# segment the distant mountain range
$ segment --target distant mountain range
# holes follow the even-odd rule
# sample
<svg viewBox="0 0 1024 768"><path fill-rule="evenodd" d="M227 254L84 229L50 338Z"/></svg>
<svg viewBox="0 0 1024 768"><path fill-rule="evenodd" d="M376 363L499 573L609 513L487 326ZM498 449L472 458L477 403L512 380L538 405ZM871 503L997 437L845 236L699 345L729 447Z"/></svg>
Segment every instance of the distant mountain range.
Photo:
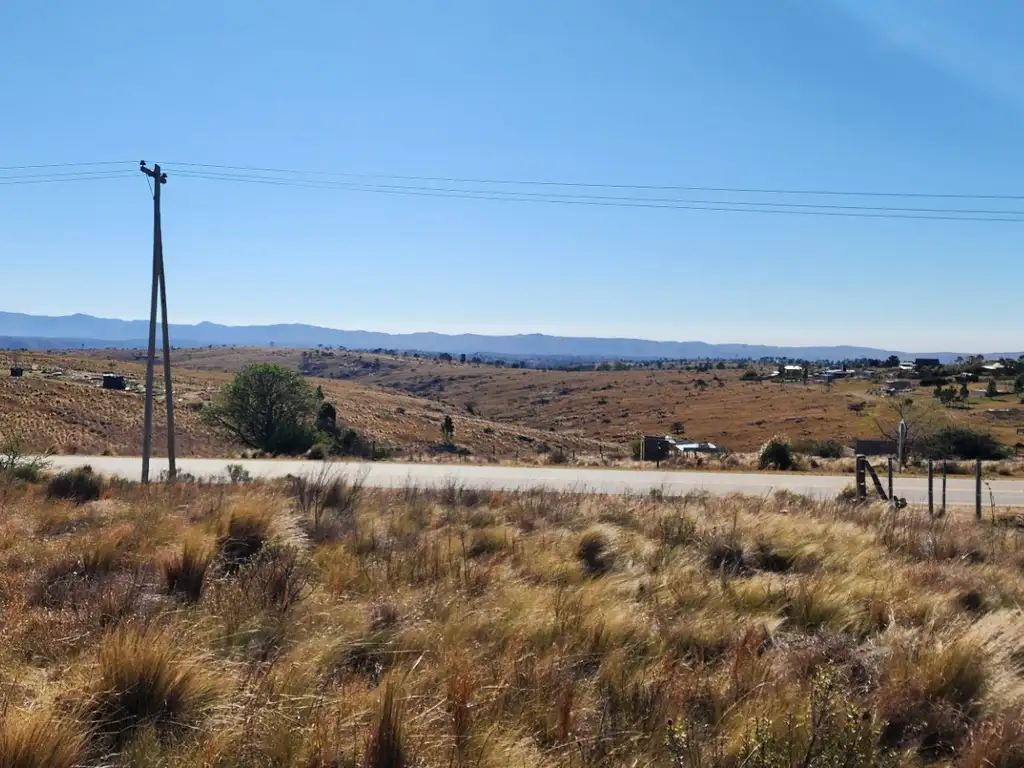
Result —
<svg viewBox="0 0 1024 768"><path fill-rule="evenodd" d="M381 348L436 353L466 354L515 359L639 360L656 359L739 359L784 358L815 360L836 360L887 357L894 354L902 358L927 357L949 362L970 353L944 352L917 353L856 346L814 346L804 347L734 344L712 344L696 341L668 342L637 339L565 337L537 334L497 336L470 334L448 335L429 332L402 334L339 330L303 324L232 326L203 322L193 325L172 323L170 327L171 344L178 347L241 346L315 347L319 345L364 350ZM147 346L148 321L109 319L80 314L56 317L0 312L0 348L51 349L104 348L138 348ZM1019 357L1018 353L986 353L986 357Z"/></svg>

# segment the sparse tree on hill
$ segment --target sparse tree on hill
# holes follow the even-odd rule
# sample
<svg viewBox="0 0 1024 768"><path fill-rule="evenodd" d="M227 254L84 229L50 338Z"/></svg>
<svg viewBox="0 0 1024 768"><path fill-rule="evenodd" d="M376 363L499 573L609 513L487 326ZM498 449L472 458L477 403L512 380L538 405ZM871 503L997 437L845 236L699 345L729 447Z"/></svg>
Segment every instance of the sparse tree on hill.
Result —
<svg viewBox="0 0 1024 768"><path fill-rule="evenodd" d="M442 425L442 434L443 442L447 445L453 444L455 431L453 420L450 415L445 415Z"/></svg>
<svg viewBox="0 0 1024 768"><path fill-rule="evenodd" d="M919 403L912 398L896 397L887 399L877 415L873 416L873 420L881 437L894 442L898 440L898 425L902 419L907 425L906 443L908 452L912 451L919 442L933 434L946 423L945 412L932 401Z"/></svg>
<svg viewBox="0 0 1024 768"><path fill-rule="evenodd" d="M248 447L273 453L299 453L308 449L314 441L313 419L317 410L317 399L314 390L298 372L273 364L251 364L239 371L230 383L225 386L215 401L204 408L200 416L207 422L221 429L234 439Z"/></svg>

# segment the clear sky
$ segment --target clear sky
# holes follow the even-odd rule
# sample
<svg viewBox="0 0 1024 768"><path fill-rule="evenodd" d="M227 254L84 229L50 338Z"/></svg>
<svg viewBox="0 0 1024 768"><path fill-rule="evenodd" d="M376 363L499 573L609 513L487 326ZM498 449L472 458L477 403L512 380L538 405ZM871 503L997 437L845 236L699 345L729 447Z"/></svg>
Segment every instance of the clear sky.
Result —
<svg viewBox="0 0 1024 768"><path fill-rule="evenodd" d="M218 181L174 175L183 162L354 173L654 185L1024 195L1024 45L1024 6L1017 0L465 0L342 2L21 2L0 3L0 166L144 159L165 164L164 235L172 321L243 323L304 322L347 329L622 336L718 342L873 345L911 350L1015 350L1024 347L1024 223L874 219L546 204L361 193L346 190ZM0 311L147 317L152 203L143 176L0 186ZM839 199L829 203L1024 209L1024 200Z"/></svg>

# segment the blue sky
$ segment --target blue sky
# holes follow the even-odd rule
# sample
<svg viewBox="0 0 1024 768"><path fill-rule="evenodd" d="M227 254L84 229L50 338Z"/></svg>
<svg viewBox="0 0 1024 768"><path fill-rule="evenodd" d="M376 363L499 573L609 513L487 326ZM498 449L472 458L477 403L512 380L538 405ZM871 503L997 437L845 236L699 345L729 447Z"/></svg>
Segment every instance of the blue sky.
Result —
<svg viewBox="0 0 1024 768"><path fill-rule="evenodd" d="M171 176L164 190L164 236L172 320L234 323L305 322L348 329L621 336L720 342L875 345L906 349L998 350L1024 348L1024 224L840 218L515 203L222 182L174 175L175 164L186 162L354 173L664 185L993 194L1024 194L1024 91L1023 5L1009 0L651 0L276 2L80 3L1 3L0 166L140 159L167 164ZM147 316L152 201L143 176L61 184L0 184L0 310L138 318ZM1024 201L955 201L960 206L1024 208ZM881 205L923 205L934 201L881 200Z"/></svg>

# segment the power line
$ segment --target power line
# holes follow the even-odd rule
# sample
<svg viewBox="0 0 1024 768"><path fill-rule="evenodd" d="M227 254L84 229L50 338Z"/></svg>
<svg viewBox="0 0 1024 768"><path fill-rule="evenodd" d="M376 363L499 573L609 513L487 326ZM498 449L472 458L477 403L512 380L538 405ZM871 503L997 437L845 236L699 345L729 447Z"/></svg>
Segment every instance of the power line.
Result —
<svg viewBox="0 0 1024 768"><path fill-rule="evenodd" d="M0 171L58 168L80 167L91 166L104 166L130 164L137 164L137 161L124 160L126 161L104 161L82 162L43 164L12 166L0 166Z"/></svg>
<svg viewBox="0 0 1024 768"><path fill-rule="evenodd" d="M169 167L206 169L260 173L274 173L292 176L307 176L338 177L356 179L373 179L490 185L626 189L649 191L711 192L722 193L821 196L847 196L870 197L996 200L1024 201L1024 195L907 192L852 190L757 188L605 183L568 181L471 178L432 176L373 174L360 174L345 172L318 171L181 162L165 164Z"/></svg>
<svg viewBox="0 0 1024 768"><path fill-rule="evenodd" d="M0 185L13 185L68 182L113 179L132 178L135 174L124 171L101 172L74 174L67 174L27 178L21 177L6 177L0 176Z"/></svg>
<svg viewBox="0 0 1024 768"><path fill-rule="evenodd" d="M506 191L494 192L479 190L397 185L360 185L344 182L315 181L311 186L333 188L384 191L425 191L458 194L496 194L513 197L538 198L551 202L550 198L609 202L698 204L740 206L768 206L781 208L838 210L893 213L925 213L1006 216L1024 216L1024 211L999 209L897 207L761 201L743 201L662 197L614 196ZM295 182L268 177L213 173L205 174L189 171L178 171L185 176L199 178L295 184Z"/></svg>
<svg viewBox="0 0 1024 768"><path fill-rule="evenodd" d="M1024 223L1024 212L1010 211L985 211L961 209L907 209L935 212L931 213L909 213L899 209L835 206L855 210L832 210L828 207L809 204L808 208L794 208L792 203L699 200L689 201L648 202L641 198L604 198L597 196L542 195L522 192L478 190L459 190L431 187L404 187L392 185L367 185L321 180L296 180L178 170L177 175L182 177L209 180L370 193L429 197L612 207L770 214L824 216L862 218Z"/></svg>

